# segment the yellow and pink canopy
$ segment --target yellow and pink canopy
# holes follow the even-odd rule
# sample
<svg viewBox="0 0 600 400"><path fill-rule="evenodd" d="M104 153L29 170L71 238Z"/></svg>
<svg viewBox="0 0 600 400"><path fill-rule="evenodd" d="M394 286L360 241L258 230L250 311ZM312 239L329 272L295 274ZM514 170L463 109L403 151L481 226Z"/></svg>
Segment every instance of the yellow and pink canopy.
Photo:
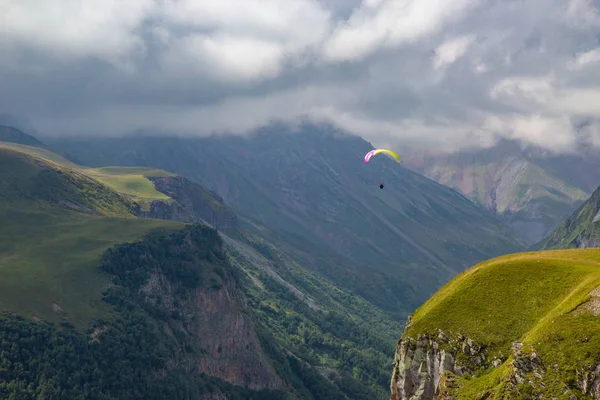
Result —
<svg viewBox="0 0 600 400"><path fill-rule="evenodd" d="M392 151L387 149L375 149L370 151L365 155L364 160L365 163L368 163L371 158L372 157L380 153L384 153L385 154L396 161L396 162L400 163L400 159L399 155Z"/></svg>

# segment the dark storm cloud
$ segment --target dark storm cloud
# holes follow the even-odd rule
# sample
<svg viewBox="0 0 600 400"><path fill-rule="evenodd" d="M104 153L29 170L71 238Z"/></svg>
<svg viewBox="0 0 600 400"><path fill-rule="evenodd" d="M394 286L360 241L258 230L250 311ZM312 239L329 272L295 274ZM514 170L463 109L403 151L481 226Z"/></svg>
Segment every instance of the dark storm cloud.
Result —
<svg viewBox="0 0 600 400"><path fill-rule="evenodd" d="M408 141L448 148L470 144L490 145L497 137L517 138L551 148L569 149L580 135L593 144L600 144L600 63L598 2L582 0L366 0L362 1L312 0L260 0L161 0L95 0L7 0L0 7L0 112L26 116L40 131L50 134L117 134L153 127L189 135L204 135L216 131L245 132L275 119L293 120L307 116L320 121L328 121L381 145ZM575 124L585 119L585 127Z"/></svg>

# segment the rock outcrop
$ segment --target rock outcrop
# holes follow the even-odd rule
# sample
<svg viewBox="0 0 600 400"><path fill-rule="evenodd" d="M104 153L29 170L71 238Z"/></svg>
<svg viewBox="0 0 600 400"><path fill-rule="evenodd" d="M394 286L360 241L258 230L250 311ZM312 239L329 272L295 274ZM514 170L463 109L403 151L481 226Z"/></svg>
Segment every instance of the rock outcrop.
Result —
<svg viewBox="0 0 600 400"><path fill-rule="evenodd" d="M391 395L390 400L432 400L446 398L445 389L452 387L453 376L461 376L466 373L473 375L476 368L486 368L488 361L482 346L472 340L461 335L449 335L440 330L437 335L419 335L416 339L409 337L402 338L398 344L394 362L394 372L391 383ZM491 360L492 365L496 365L495 360Z"/></svg>
<svg viewBox="0 0 600 400"><path fill-rule="evenodd" d="M592 396L592 398L597 400L600 399L600 364L588 368L584 368L576 370L577 378L577 385L584 395L586 394Z"/></svg>
<svg viewBox="0 0 600 400"><path fill-rule="evenodd" d="M511 363L512 369L510 377L510 382L515 386L522 384L528 381L531 386L535 388L535 384L532 380L528 380L528 376L532 374L534 378L541 380L545 373L543 364L536 350L532 348L528 351L523 351L523 343L516 342L510 347L514 358Z"/></svg>
<svg viewBox="0 0 600 400"><path fill-rule="evenodd" d="M391 400L423 400L454 399L455 394L451 393L455 385L455 378L467 374L474 375L478 369L497 368L508 359L504 356L490 360L486 356L484 349L472 340L461 335L450 336L440 330L437 335L419 335L416 339L408 337L402 338L398 345L394 363L394 372L391 384ZM507 391L516 394L523 385L533 389L532 398L543 398L541 394L546 385L545 380L548 368L558 370L558 365L545 366L537 351L531 346L515 341L511 347L511 359L507 366L510 370L505 383ZM576 369L576 385L581 394L590 396L594 399L600 400L600 364ZM574 391L565 384L560 392L570 399L578 398Z"/></svg>

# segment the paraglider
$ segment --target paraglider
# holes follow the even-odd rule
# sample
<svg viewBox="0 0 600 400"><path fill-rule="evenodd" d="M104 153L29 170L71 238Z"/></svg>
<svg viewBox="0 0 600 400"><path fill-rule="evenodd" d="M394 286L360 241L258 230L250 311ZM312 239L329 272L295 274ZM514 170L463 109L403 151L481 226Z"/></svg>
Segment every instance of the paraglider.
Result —
<svg viewBox="0 0 600 400"><path fill-rule="evenodd" d="M364 160L365 163L368 163L371 158L375 155L382 153L386 154L388 156L393 159L397 162L400 163L400 159L399 155L392 151L387 149L375 149L370 151L365 155Z"/></svg>
<svg viewBox="0 0 600 400"><path fill-rule="evenodd" d="M381 153L385 154L396 161L398 163L400 163L400 159L399 155L392 151L387 149L375 149L370 151L365 155L364 160L365 163L368 163L371 158L375 155ZM379 186L381 190L382 189L384 188L384 184L382 182Z"/></svg>

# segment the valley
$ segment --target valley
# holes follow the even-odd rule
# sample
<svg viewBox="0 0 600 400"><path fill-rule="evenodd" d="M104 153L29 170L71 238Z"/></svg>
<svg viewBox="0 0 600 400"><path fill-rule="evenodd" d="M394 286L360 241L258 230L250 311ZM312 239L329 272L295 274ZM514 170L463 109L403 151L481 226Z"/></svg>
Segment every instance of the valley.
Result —
<svg viewBox="0 0 600 400"><path fill-rule="evenodd" d="M363 299L320 278L260 236L254 225L240 227L236 216L221 201L217 195L181 177L162 171L145 168L116 168L90 169L65 161L56 154L23 145L1 143L0 169L2 176L1 214L3 222L0 250L0 270L4 276L0 301L6 329L31 330L54 340L66 340L66 335L79 346L85 343L85 332L92 333L93 342L127 340L131 326L141 323L147 339L160 344L160 357L182 364L178 348L186 342L188 351L200 351L212 339L211 355L193 361L207 378L189 369L166 367L172 379L186 379L196 386L196 399L211 393L216 396L262 391L259 398L269 398L268 390L276 390L275 398L286 396L309 398L328 392L334 398L385 398L389 379L389 358L400 324ZM143 247L165 249L169 237L198 232L192 242L200 246L215 231L189 228L189 223L219 227L219 234L211 239L225 258L216 276L199 264L186 273L209 277L204 290L195 287L169 292L175 281L147 297L137 297L119 277L120 271L140 254L146 259L158 256ZM193 294L184 295L189 289L209 303L187 306L187 315L198 315L191 320L185 319L187 333L172 338L149 327L176 324L167 330L176 329L182 318L153 308L156 300L180 303ZM243 357L244 348L233 347L225 353L220 349L235 336L254 335L253 353ZM252 375L252 368L237 357L262 358L267 372ZM117 249L124 258L118 270L106 270L106 257ZM188 275L177 276L177 262L166 255L155 261L181 279ZM96 362L111 356L102 346L95 350L82 350ZM147 278L146 263L134 274L136 285L143 284ZM143 392L158 397L166 389L149 385ZM107 395L121 393L109 385L96 388ZM56 390L61 386L35 386L34 393ZM203 330L201 342L194 338L193 329ZM31 378L21 376L10 382L19 385ZM150 349L128 347L135 355ZM194 252L189 248L176 257L188 257ZM236 327L243 319L247 328L240 332ZM63 383L72 390L83 390L79 386ZM156 219L157 213L172 220ZM174 388L184 390L180 384L171 383ZM214 329L217 319L222 327ZM19 362L6 357L5 362ZM226 322L231 313L231 326Z"/></svg>
<svg viewBox="0 0 600 400"><path fill-rule="evenodd" d="M523 250L526 246L503 223L455 191L423 177L388 159L378 158L365 165L362 157L373 147L361 138L341 132L329 126L303 125L294 130L279 123L243 137L227 135L190 139L148 134L111 139L101 138L67 138L50 140L49 144L72 159L92 168L113 165L159 168L175 172L217 193L249 224L267 227L274 234L264 233L267 239L286 252L292 252L314 271L343 286L401 320L416 306L424 301L456 273L473 264L494 256ZM380 181L387 183L384 191L378 188Z"/></svg>
<svg viewBox="0 0 600 400"><path fill-rule="evenodd" d="M63 140L39 147L0 141L0 213L5 223L0 234L0 306L4 312L2 334L33 332L41 346L34 354L50 352L49 339L71 344L53 349L56 358L67 359L72 346L79 346L88 361L79 361L83 380L93 379L84 371L93 370L107 378L84 387L72 382L40 384L32 387L33 393L55 393L60 387L112 396L125 395L125 375L163 376L160 380L128 383L144 396L190 396L195 399L277 398L296 399L388 399L391 379L392 400L417 397L430 400L442 395L452 398L499 398L549 393L595 393L579 374L600 355L591 340L581 349L573 345L595 325L594 291L599 282L595 250L556 250L523 253L526 245L491 215L456 192L403 169L395 170L382 159L373 172L353 166L343 155L364 152L360 139L308 131L288 135L278 144L270 132L258 132L255 137L184 141L181 146L159 138L103 140L88 146L96 151L88 154L81 140L68 147ZM598 207L597 191L535 248L548 249L596 246L595 218ZM262 157L242 156L241 148L261 148L261 140L269 140L281 159L247 164ZM387 192L380 195L370 186L385 174ZM16 374L10 385L29 384L31 377ZM96 363L111 359L120 366L113 372ZM118 356L110 349L117 344L132 354ZM130 335L143 335L145 344L131 345ZM12 134L10 140L35 143L22 135ZM315 140L324 153L317 154L308 149ZM5 354L5 362L20 363L11 352ZM102 156L85 166L74 161ZM53 363L52 368L69 373L65 365ZM160 169L168 165L188 176ZM424 362L427 374L413 370ZM311 158L296 150L302 143ZM139 158L125 160L132 150ZM2 393L22 393L0 387ZM165 156L173 150L178 158Z"/></svg>

